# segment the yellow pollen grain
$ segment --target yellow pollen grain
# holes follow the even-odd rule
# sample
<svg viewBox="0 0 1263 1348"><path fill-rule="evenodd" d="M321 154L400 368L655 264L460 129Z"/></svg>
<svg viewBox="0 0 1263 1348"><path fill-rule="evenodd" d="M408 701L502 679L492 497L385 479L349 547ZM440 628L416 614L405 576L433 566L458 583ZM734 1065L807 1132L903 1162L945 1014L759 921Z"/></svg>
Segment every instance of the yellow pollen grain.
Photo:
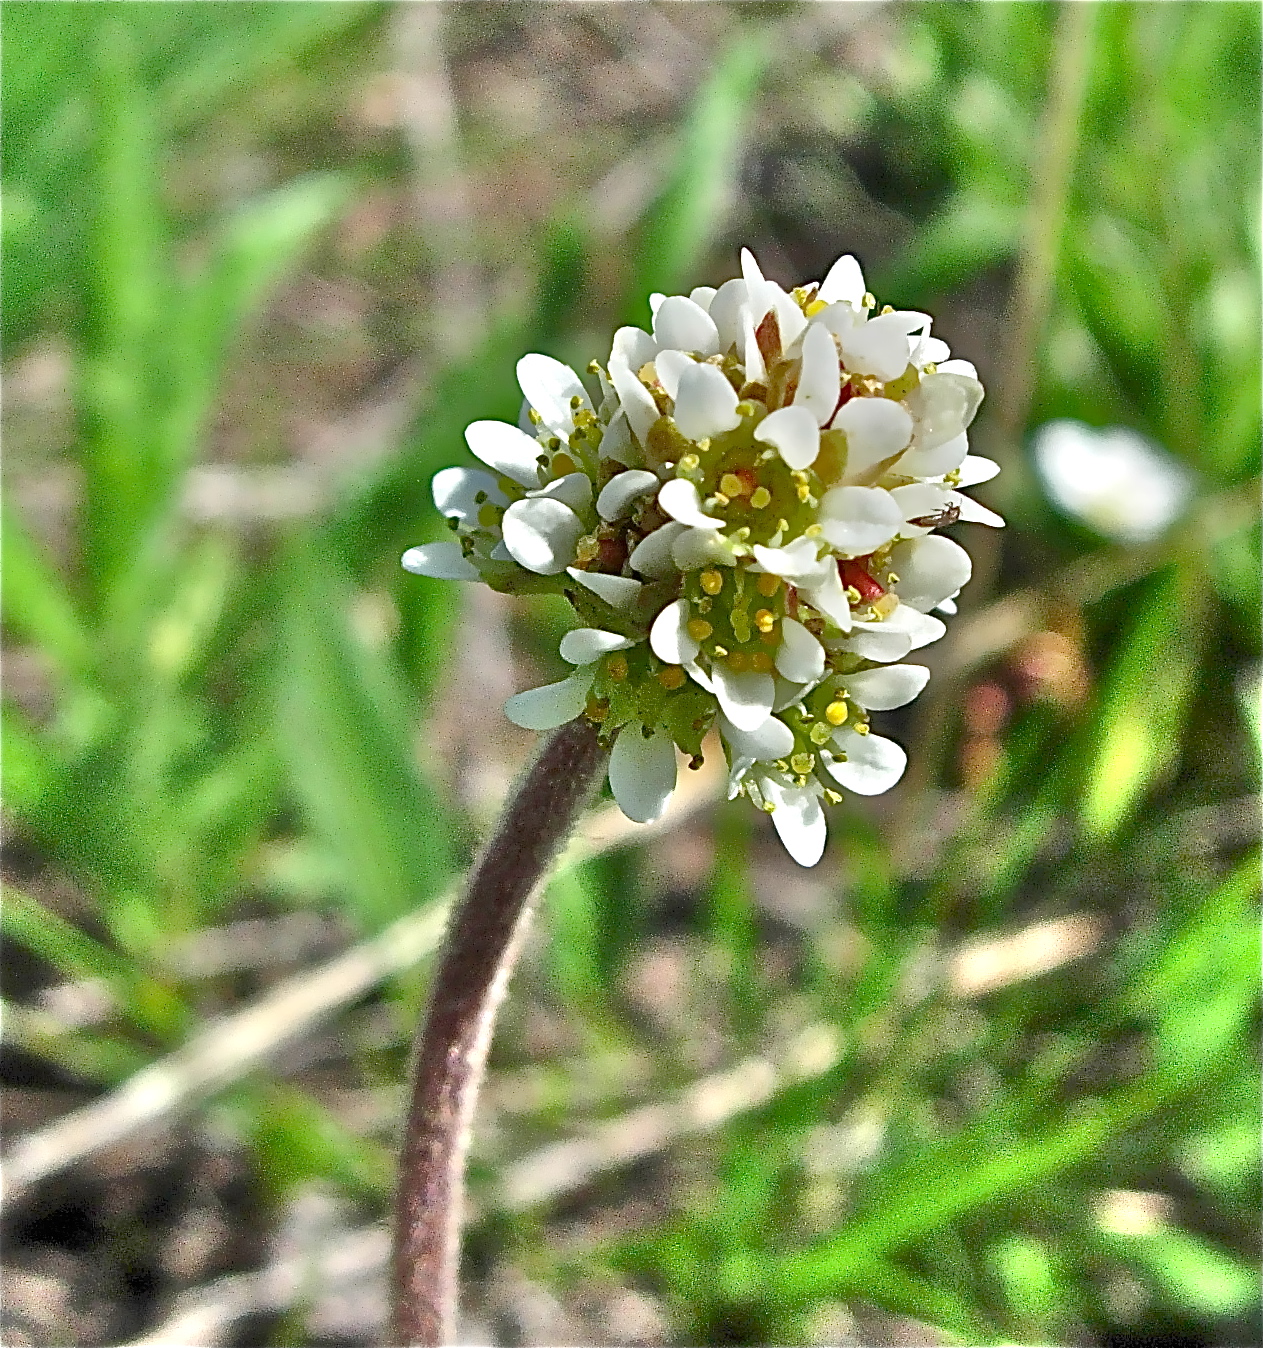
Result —
<svg viewBox="0 0 1263 1348"><path fill-rule="evenodd" d="M776 616L769 609L759 609L754 616L755 625L761 633L768 633L773 631L776 623Z"/></svg>
<svg viewBox="0 0 1263 1348"><path fill-rule="evenodd" d="M699 579L701 587L706 594L713 596L719 594L723 586L723 576L719 571L712 569L701 572Z"/></svg>
<svg viewBox="0 0 1263 1348"><path fill-rule="evenodd" d="M719 485L720 491L730 498L740 497L747 493L748 487L745 481L733 473L724 473L721 478Z"/></svg>
<svg viewBox="0 0 1263 1348"><path fill-rule="evenodd" d="M773 667L773 658L768 651L754 651L749 658L750 667L754 672L763 673L770 673Z"/></svg>
<svg viewBox="0 0 1263 1348"><path fill-rule="evenodd" d="M626 658L620 655L614 655L608 660L606 668L610 678L617 682L621 682L628 677L629 669Z"/></svg>
<svg viewBox="0 0 1263 1348"><path fill-rule="evenodd" d="M694 641L701 642L713 634L713 626L705 620L700 618L693 618L686 624L686 629L689 635Z"/></svg>
<svg viewBox="0 0 1263 1348"><path fill-rule="evenodd" d="M734 651L728 657L728 666L735 673L740 673L745 671L749 665L749 657L743 651Z"/></svg>
<svg viewBox="0 0 1263 1348"><path fill-rule="evenodd" d="M764 573L759 577L756 587L762 596L769 597L775 595L779 588L781 582L779 577L771 573Z"/></svg>
<svg viewBox="0 0 1263 1348"><path fill-rule="evenodd" d="M686 681L685 671L679 665L673 665L665 668L657 675L658 682L665 688L672 691L681 687Z"/></svg>
<svg viewBox="0 0 1263 1348"><path fill-rule="evenodd" d="M848 718L848 709L845 702L839 700L831 703L825 709L825 718L832 726L841 726Z"/></svg>
<svg viewBox="0 0 1263 1348"><path fill-rule="evenodd" d="M755 489L750 498L750 504L755 509L762 509L767 507L771 503L772 498L771 494L766 487L760 486Z"/></svg>

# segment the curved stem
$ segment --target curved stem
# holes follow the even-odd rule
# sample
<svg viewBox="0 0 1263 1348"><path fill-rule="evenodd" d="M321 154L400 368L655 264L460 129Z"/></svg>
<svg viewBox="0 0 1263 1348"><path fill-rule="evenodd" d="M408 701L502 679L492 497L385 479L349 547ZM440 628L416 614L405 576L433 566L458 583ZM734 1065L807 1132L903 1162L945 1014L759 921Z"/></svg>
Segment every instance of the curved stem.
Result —
<svg viewBox="0 0 1263 1348"><path fill-rule="evenodd" d="M527 924L534 895L604 770L608 754L592 724L581 718L558 729L546 740L526 772L470 876L467 894L453 916L434 978L429 1005L418 1042L413 1084L400 1161L394 1253L394 1344L432 1346L451 1341L457 1303L464 1169L475 1107L498 1006L503 998Z"/></svg>

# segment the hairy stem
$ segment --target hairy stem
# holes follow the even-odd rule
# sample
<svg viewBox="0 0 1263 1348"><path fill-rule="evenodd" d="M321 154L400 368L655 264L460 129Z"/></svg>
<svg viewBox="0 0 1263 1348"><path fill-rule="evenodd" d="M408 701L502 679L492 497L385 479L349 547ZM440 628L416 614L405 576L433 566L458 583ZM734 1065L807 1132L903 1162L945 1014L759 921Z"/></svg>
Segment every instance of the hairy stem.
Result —
<svg viewBox="0 0 1263 1348"><path fill-rule="evenodd" d="M466 897L454 913L437 969L416 1052L415 1072L400 1161L393 1268L395 1344L439 1346L453 1337L457 1303L464 1169L475 1107L498 1006L504 995L529 918L533 897L605 768L607 755L594 726L581 718L558 729L545 742L525 774L470 876Z"/></svg>

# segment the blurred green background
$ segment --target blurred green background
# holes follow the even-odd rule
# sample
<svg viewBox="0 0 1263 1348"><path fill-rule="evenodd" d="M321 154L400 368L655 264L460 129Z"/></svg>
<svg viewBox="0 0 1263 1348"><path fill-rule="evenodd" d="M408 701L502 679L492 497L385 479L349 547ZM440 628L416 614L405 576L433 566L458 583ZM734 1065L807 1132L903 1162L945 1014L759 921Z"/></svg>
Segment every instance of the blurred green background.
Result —
<svg viewBox="0 0 1263 1348"><path fill-rule="evenodd" d="M466 1271L467 1342L1252 1345L1258 1343L1259 8L1242 4L34 4L3 5L5 1080L9 1157L35 1167L8 1202L5 1343L375 1344L383 1331L382 1237L407 1057L437 911L530 745L499 713L504 695L557 672L561 611L402 574L400 549L438 534L428 477L464 455L465 422L516 413L515 358L536 349L585 365L655 291L722 281L747 243L782 284L820 276L840 251L857 252L879 300L922 308L989 387L973 442L1006 470L982 495L1009 518L1001 537L958 529L977 565L921 702L882 727L913 751L908 779L888 797L839 806L822 866L800 873L748 805L705 805L642 845L622 839L557 875L502 1018L474 1148ZM1139 430L1190 470L1193 495L1171 528L1141 545L1113 543L1049 499L1029 453L1036 428L1061 418ZM180 1086L161 1120L105 1139L89 1109L222 1021L232 1062ZM321 1017L274 996L326 986L332 961L357 943L385 958ZM268 997L280 1048L252 1056L243 1014ZM77 1152L56 1124L87 1118Z"/></svg>

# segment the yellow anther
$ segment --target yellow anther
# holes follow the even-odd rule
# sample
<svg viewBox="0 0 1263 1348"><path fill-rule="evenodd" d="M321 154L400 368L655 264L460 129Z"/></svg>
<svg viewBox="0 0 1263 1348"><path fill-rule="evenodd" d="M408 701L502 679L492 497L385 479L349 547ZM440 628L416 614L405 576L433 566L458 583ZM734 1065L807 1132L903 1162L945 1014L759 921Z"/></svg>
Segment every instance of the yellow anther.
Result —
<svg viewBox="0 0 1263 1348"><path fill-rule="evenodd" d="M898 597L887 592L874 600L871 607L878 617L883 619L887 617L899 607Z"/></svg>
<svg viewBox="0 0 1263 1348"><path fill-rule="evenodd" d="M584 565L596 559L600 551L599 540L591 535L580 538L576 546L576 560L580 565Z"/></svg>
<svg viewBox="0 0 1263 1348"><path fill-rule="evenodd" d="M839 793L830 788L824 788L824 795L826 799L830 804L835 805L840 804L844 797Z"/></svg>
<svg viewBox="0 0 1263 1348"><path fill-rule="evenodd" d="M657 676L659 683L668 690L675 690L681 687L686 681L685 671L679 665L671 665L660 671Z"/></svg>
<svg viewBox="0 0 1263 1348"><path fill-rule="evenodd" d="M706 503L708 506L713 505L726 506L731 503L728 496L721 492L716 492Z"/></svg>
<svg viewBox="0 0 1263 1348"><path fill-rule="evenodd" d="M497 525L502 517L503 511L494 505L487 503L480 507L477 518L480 525L487 528Z"/></svg>
<svg viewBox="0 0 1263 1348"><path fill-rule="evenodd" d="M892 305L887 304L882 306L881 313L883 315L895 312Z"/></svg>
<svg viewBox="0 0 1263 1348"><path fill-rule="evenodd" d="M688 634L694 641L701 642L713 634L713 626L705 620L700 618L693 618L687 623L686 628Z"/></svg>
<svg viewBox="0 0 1263 1348"><path fill-rule="evenodd" d="M723 574L717 570L711 569L702 572L699 578L701 587L706 594L713 596L719 594L723 586Z"/></svg>
<svg viewBox="0 0 1263 1348"><path fill-rule="evenodd" d="M812 743L818 747L822 746L830 739L832 732L830 726L821 722L812 725L808 733L808 737Z"/></svg>
<svg viewBox="0 0 1263 1348"><path fill-rule="evenodd" d="M543 424L543 417L535 408L531 407L528 411L529 420L536 426Z"/></svg>
<svg viewBox="0 0 1263 1348"><path fill-rule="evenodd" d="M769 597L775 595L781 584L780 578L772 573L764 573L759 577L756 587L762 596Z"/></svg>
<svg viewBox="0 0 1263 1348"><path fill-rule="evenodd" d="M601 699L589 698L585 708L585 714L589 720L599 723L607 718L609 710L609 705L607 701Z"/></svg>
<svg viewBox="0 0 1263 1348"><path fill-rule="evenodd" d="M752 653L749 657L750 670L760 673L771 673L774 664L773 657L769 652L760 650Z"/></svg>
<svg viewBox="0 0 1263 1348"><path fill-rule="evenodd" d="M769 633L774 630L776 622L776 615L767 609L759 609L754 616L755 625L761 633Z"/></svg>
<svg viewBox="0 0 1263 1348"><path fill-rule="evenodd" d="M741 497L748 494L751 489L750 483L736 473L728 472L721 477L720 484L720 490L730 498Z"/></svg>
<svg viewBox="0 0 1263 1348"><path fill-rule="evenodd" d="M810 318L823 311L827 306L826 302L816 298L805 306L804 315Z"/></svg>
<svg viewBox="0 0 1263 1348"><path fill-rule="evenodd" d="M799 502L807 502L811 495L809 486L805 483L799 483L796 488L796 492Z"/></svg>
<svg viewBox="0 0 1263 1348"><path fill-rule="evenodd" d="M930 362L926 364L923 372L928 375L937 373L938 368L936 362Z"/></svg>
<svg viewBox="0 0 1263 1348"><path fill-rule="evenodd" d="M628 678L629 669L627 660L624 656L617 654L610 657L606 665L606 670L610 678L618 683Z"/></svg>
<svg viewBox="0 0 1263 1348"><path fill-rule="evenodd" d="M804 529L803 534L805 537L814 538L822 535L822 526L817 523L812 523Z"/></svg>
<svg viewBox="0 0 1263 1348"><path fill-rule="evenodd" d="M891 570L886 577L887 585L892 586L899 583L900 579L899 575Z"/></svg>
<svg viewBox="0 0 1263 1348"><path fill-rule="evenodd" d="M848 600L852 607L859 606L861 599L859 592L854 586L847 586L844 592Z"/></svg>
<svg viewBox="0 0 1263 1348"><path fill-rule="evenodd" d="M808 753L796 753L789 759L791 770L800 775L806 775L813 771L815 764L815 755Z"/></svg>
<svg viewBox="0 0 1263 1348"><path fill-rule="evenodd" d="M854 728L855 732L860 735L868 735L870 732L869 722L865 721L856 724Z"/></svg>
<svg viewBox="0 0 1263 1348"><path fill-rule="evenodd" d="M825 719L833 726L840 726L846 722L848 715L848 709L845 702L838 700L829 704L825 709Z"/></svg>
<svg viewBox="0 0 1263 1348"><path fill-rule="evenodd" d="M554 456L552 464L553 471L559 475L567 475L576 471L576 464L572 457L564 451Z"/></svg>
<svg viewBox="0 0 1263 1348"><path fill-rule="evenodd" d="M689 472L696 471L700 466L700 457L695 453L688 453L679 460L678 469L684 472Z"/></svg>
<svg viewBox="0 0 1263 1348"><path fill-rule="evenodd" d="M876 305L876 300L871 292L865 292L862 301L862 306L866 309L873 309Z"/></svg>
<svg viewBox="0 0 1263 1348"><path fill-rule="evenodd" d="M713 655L717 658L722 658L728 655L727 647L717 644L713 648Z"/></svg>
<svg viewBox="0 0 1263 1348"><path fill-rule="evenodd" d="M771 502L772 498L771 494L766 487L760 486L755 489L750 498L750 503L753 509L762 509L767 507Z"/></svg>
<svg viewBox="0 0 1263 1348"><path fill-rule="evenodd" d="M730 669L735 673L740 673L745 671L749 665L749 657L743 651L734 651L728 657L727 663Z"/></svg>

